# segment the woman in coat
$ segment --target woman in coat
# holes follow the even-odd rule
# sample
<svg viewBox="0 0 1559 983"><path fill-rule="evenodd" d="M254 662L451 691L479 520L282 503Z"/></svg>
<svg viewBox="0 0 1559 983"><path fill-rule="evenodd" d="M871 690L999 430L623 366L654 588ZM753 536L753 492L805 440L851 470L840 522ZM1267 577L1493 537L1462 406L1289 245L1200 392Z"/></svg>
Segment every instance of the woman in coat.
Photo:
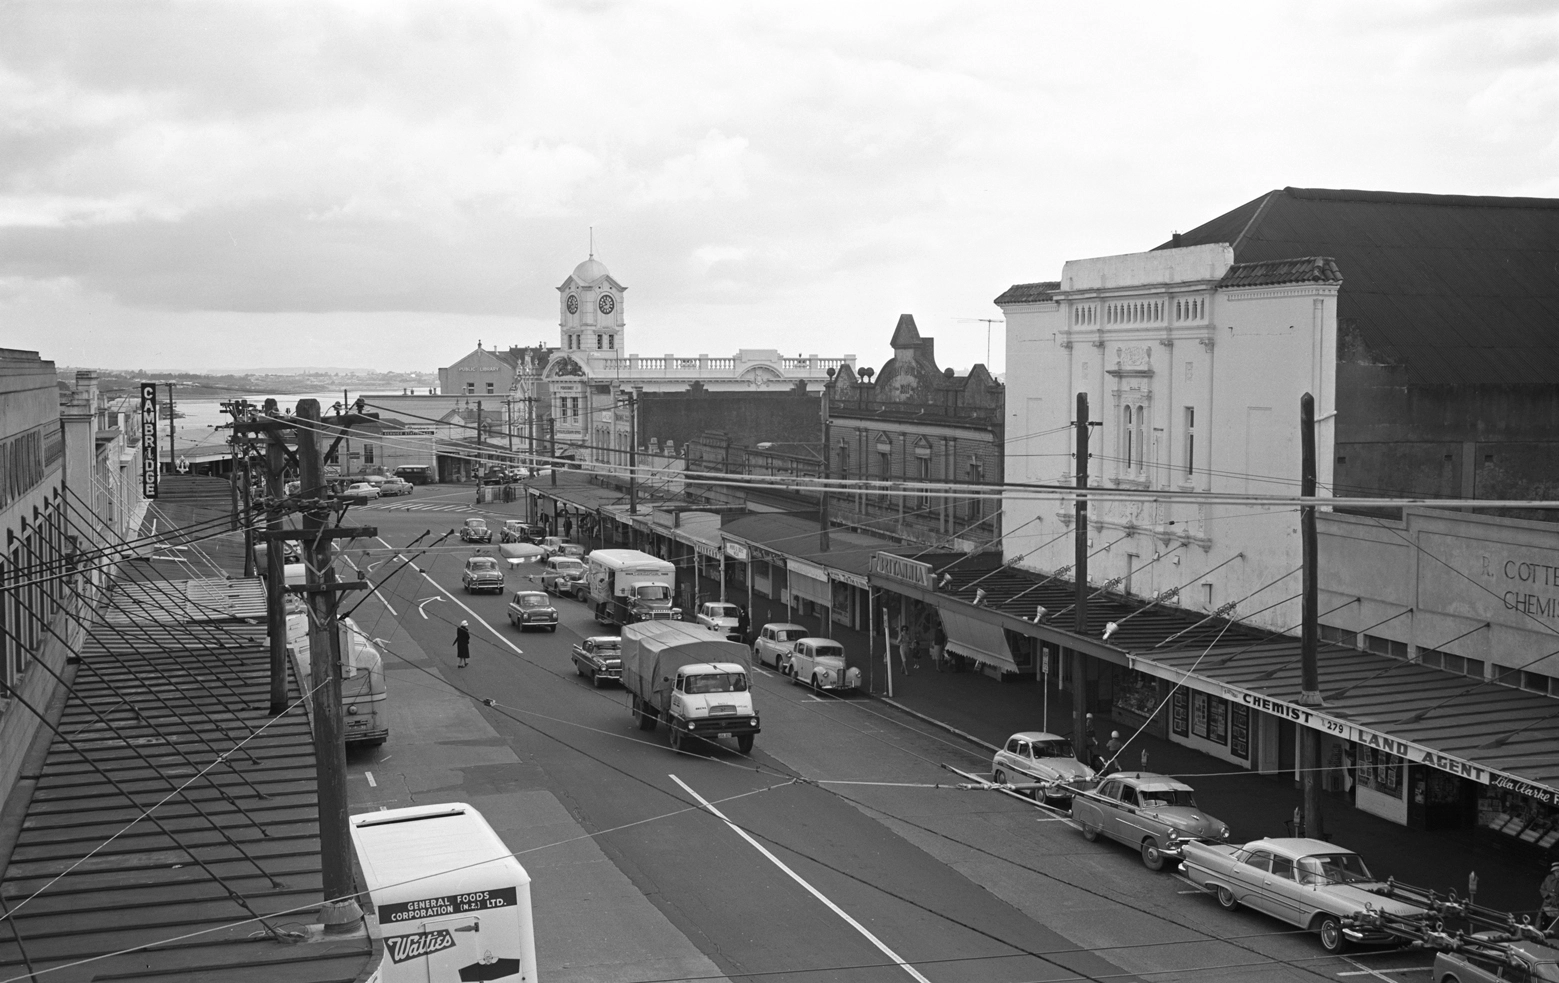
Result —
<svg viewBox="0 0 1559 983"><path fill-rule="evenodd" d="M470 654L470 641L469 622L463 619L457 630L455 641L457 649L458 667L463 668L467 667Z"/></svg>

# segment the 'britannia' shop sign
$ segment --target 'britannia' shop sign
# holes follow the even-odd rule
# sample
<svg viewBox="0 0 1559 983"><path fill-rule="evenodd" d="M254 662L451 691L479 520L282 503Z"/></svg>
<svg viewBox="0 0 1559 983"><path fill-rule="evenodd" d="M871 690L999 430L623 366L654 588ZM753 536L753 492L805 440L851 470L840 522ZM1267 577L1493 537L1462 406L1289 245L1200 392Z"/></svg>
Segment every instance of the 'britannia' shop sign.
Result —
<svg viewBox="0 0 1559 983"><path fill-rule="evenodd" d="M873 554L870 559L870 574L905 583L931 591L931 564L888 553L878 552Z"/></svg>

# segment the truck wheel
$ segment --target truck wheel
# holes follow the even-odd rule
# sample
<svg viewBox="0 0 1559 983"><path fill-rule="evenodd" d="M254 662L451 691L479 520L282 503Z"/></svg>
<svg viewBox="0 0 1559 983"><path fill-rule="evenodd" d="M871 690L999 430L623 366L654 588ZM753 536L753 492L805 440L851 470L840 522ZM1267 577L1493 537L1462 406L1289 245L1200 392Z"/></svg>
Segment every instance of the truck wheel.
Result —
<svg viewBox="0 0 1559 983"><path fill-rule="evenodd" d="M754 745L755 735L751 734L742 734L737 736L737 744L739 752L744 755L750 754Z"/></svg>
<svg viewBox="0 0 1559 983"><path fill-rule="evenodd" d="M1146 837L1141 844L1141 856L1144 864L1150 871L1161 871L1165 865L1165 859L1156 840L1152 837Z"/></svg>
<svg viewBox="0 0 1559 983"><path fill-rule="evenodd" d="M673 751L678 753L682 753L684 749L684 740L682 730L673 723L670 727L670 745Z"/></svg>
<svg viewBox="0 0 1559 983"><path fill-rule="evenodd" d="M634 696L634 710L640 731L653 731L656 724L656 718L649 713L645 708L642 700Z"/></svg>

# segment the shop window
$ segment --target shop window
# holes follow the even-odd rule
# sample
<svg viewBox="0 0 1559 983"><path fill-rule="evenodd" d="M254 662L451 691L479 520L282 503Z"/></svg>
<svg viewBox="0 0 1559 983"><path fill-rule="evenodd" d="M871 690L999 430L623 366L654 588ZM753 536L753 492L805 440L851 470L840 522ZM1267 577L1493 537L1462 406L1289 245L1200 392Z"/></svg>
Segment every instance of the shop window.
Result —
<svg viewBox="0 0 1559 983"><path fill-rule="evenodd" d="M1358 785L1397 799L1402 798L1403 777L1403 759L1376 748L1360 745L1359 752L1360 756L1356 763L1356 781Z"/></svg>
<svg viewBox="0 0 1559 983"><path fill-rule="evenodd" d="M365 465L371 465L375 463L375 445L366 442L363 446L363 460Z"/></svg>

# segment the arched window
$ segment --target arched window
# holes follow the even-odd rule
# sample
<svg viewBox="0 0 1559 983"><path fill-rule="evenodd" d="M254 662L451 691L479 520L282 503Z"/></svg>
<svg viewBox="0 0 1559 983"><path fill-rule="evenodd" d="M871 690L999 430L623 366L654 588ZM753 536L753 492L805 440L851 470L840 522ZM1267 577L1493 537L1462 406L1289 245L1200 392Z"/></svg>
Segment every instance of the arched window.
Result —
<svg viewBox="0 0 1559 983"><path fill-rule="evenodd" d="M1123 452L1125 470L1129 472L1132 468L1133 458L1133 412L1131 406L1123 407L1122 428L1124 446Z"/></svg>
<svg viewBox="0 0 1559 983"><path fill-rule="evenodd" d="M1136 469L1139 474L1144 471L1147 445L1146 411L1145 406L1139 405L1136 410L1136 447L1137 451L1136 458Z"/></svg>

